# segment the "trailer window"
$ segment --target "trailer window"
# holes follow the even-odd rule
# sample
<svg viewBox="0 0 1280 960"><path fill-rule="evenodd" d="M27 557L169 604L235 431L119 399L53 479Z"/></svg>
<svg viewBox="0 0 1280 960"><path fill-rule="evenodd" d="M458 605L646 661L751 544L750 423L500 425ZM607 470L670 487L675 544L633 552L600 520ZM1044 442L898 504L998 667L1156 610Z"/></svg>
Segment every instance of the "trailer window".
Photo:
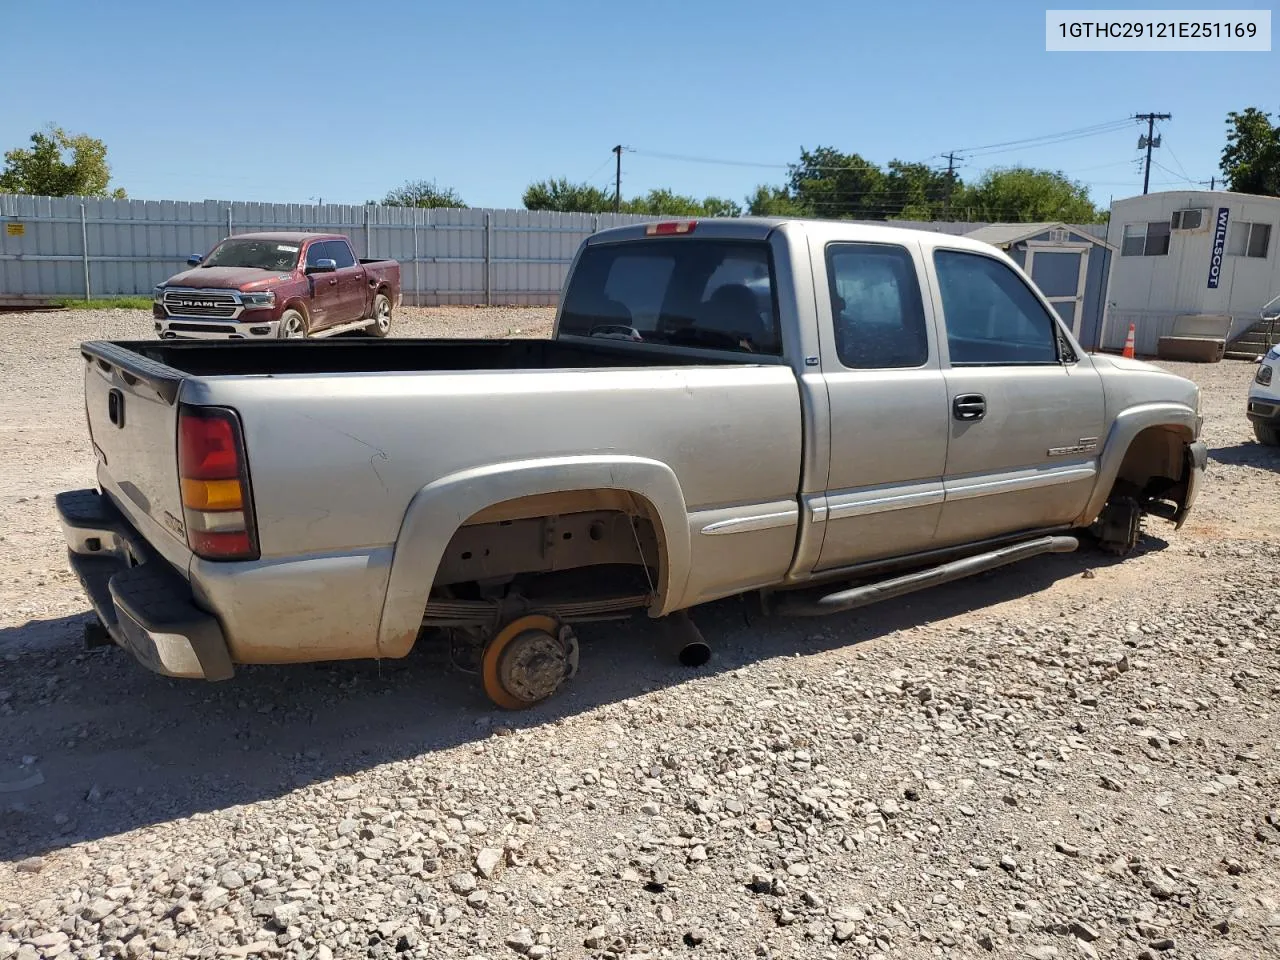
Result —
<svg viewBox="0 0 1280 960"><path fill-rule="evenodd" d="M1124 226L1121 251L1121 256L1163 256L1169 253L1171 232L1169 220L1144 223L1128 224Z"/></svg>
<svg viewBox="0 0 1280 960"><path fill-rule="evenodd" d="M636 341L774 355L781 352L773 294L773 276L768 246L760 243L682 238L591 245L582 253L570 279L560 319L560 334Z"/></svg>
<svg viewBox="0 0 1280 960"><path fill-rule="evenodd" d="M1239 221L1230 224L1226 251L1227 255L1266 259L1268 253L1271 225L1266 223Z"/></svg>

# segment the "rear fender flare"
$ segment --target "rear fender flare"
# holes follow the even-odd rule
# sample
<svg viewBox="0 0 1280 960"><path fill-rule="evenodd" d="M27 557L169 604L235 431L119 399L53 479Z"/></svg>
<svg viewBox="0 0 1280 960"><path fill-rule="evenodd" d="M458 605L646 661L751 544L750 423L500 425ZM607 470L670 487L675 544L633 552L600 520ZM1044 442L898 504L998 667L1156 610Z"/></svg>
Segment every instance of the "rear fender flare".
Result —
<svg viewBox="0 0 1280 960"><path fill-rule="evenodd" d="M679 483L671 468L656 460L625 456L573 456L492 464L453 473L422 487L412 498L398 534L378 634L378 656L391 658L405 656L413 646L442 555L457 529L478 512L496 504L525 497L578 490L611 489L626 491L648 501L663 551L657 600L649 612L655 617L667 613L681 600L690 572L691 550L687 508Z"/></svg>
<svg viewBox="0 0 1280 960"><path fill-rule="evenodd" d="M1088 505L1077 521L1079 525L1088 525L1099 515L1117 478L1131 443L1143 430L1153 427L1174 428L1186 432L1188 443L1195 438L1197 430L1197 414L1190 406L1174 403L1148 403L1127 408L1117 415L1109 431L1099 461L1097 477Z"/></svg>

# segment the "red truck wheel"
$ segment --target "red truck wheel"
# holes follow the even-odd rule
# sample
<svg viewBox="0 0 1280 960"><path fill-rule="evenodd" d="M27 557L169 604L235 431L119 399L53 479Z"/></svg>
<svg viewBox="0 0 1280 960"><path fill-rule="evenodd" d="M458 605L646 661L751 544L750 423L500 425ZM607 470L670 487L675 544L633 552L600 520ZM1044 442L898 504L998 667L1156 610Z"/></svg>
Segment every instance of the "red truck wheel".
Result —
<svg viewBox="0 0 1280 960"><path fill-rule="evenodd" d="M375 337L386 337L389 333L392 315L392 305L389 297L381 293L376 295L373 303L372 314L373 322L368 331Z"/></svg>
<svg viewBox="0 0 1280 960"><path fill-rule="evenodd" d="M279 322L278 335L279 339L303 339L307 337L307 330L305 318L299 311L291 309L283 312Z"/></svg>

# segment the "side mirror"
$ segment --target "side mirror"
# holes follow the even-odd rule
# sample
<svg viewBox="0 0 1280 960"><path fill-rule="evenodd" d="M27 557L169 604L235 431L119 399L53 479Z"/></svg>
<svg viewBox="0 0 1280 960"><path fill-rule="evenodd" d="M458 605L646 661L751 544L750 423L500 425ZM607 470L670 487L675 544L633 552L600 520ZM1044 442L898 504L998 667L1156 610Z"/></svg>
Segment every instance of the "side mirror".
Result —
<svg viewBox="0 0 1280 960"><path fill-rule="evenodd" d="M307 264L306 270L307 274L335 272L337 268L336 260L327 258L316 260L313 264Z"/></svg>
<svg viewBox="0 0 1280 960"><path fill-rule="evenodd" d="M187 265L196 266L202 262L203 258L202 256L193 254L186 259Z"/></svg>

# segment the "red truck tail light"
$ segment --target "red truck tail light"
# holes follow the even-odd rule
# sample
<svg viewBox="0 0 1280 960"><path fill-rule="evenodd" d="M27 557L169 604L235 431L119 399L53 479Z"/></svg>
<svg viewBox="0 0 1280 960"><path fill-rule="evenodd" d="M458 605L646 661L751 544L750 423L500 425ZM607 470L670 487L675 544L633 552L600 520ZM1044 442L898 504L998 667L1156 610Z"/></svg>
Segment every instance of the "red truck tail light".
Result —
<svg viewBox="0 0 1280 960"><path fill-rule="evenodd" d="M217 560L238 560L257 559L259 552L255 529L247 462L239 421L234 411L225 408L184 406L180 409L178 431L178 464L188 546L201 558Z"/></svg>
<svg viewBox="0 0 1280 960"><path fill-rule="evenodd" d="M698 221L691 220L689 221L659 222L646 225L646 235L671 235L693 233Z"/></svg>

